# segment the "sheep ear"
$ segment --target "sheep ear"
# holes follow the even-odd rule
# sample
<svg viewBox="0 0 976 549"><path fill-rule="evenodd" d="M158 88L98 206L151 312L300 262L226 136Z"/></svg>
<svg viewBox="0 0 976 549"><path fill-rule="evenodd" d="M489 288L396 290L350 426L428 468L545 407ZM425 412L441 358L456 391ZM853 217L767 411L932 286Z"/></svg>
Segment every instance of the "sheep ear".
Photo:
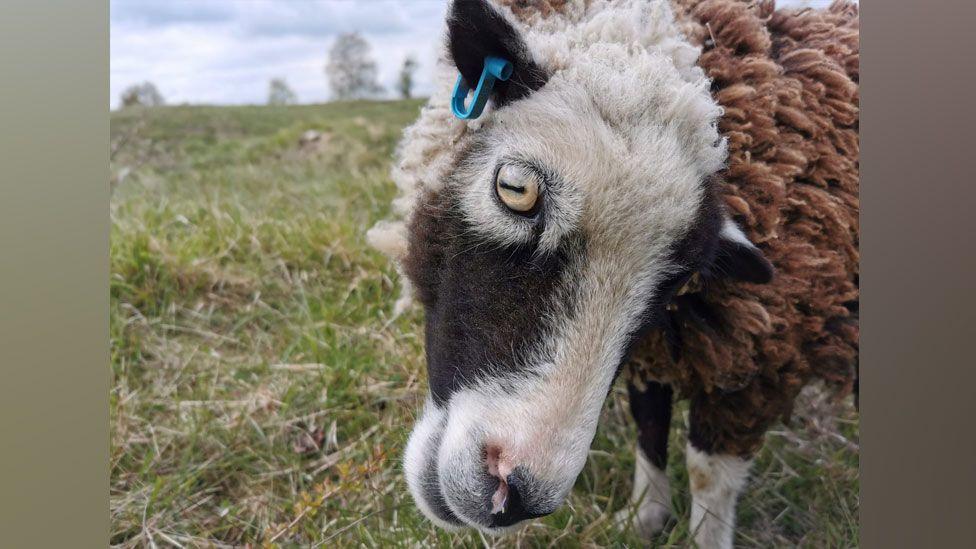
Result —
<svg viewBox="0 0 976 549"><path fill-rule="evenodd" d="M713 270L718 274L737 280L762 284L770 282L774 273L774 268L757 247L751 242L737 225L730 219L725 219L719 235L719 242Z"/></svg>
<svg viewBox="0 0 976 549"><path fill-rule="evenodd" d="M508 20L485 0L455 0L452 4L447 18L448 34L448 48L456 66L469 87L473 89L479 81L486 56L500 57L512 63L514 69L508 81L496 81L492 95L494 102L498 106L520 99L543 86L548 78L545 73L532 59L521 35Z"/></svg>

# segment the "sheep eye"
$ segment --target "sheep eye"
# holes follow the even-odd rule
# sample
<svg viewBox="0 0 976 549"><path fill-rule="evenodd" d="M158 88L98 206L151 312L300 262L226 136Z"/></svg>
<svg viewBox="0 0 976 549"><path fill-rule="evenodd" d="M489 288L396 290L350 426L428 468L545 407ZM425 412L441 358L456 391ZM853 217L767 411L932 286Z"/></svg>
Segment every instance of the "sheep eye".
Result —
<svg viewBox="0 0 976 549"><path fill-rule="evenodd" d="M538 176L530 170L518 166L504 165L497 172L495 183L495 188L498 198L511 210L520 214L529 214L534 211L539 200L540 186Z"/></svg>

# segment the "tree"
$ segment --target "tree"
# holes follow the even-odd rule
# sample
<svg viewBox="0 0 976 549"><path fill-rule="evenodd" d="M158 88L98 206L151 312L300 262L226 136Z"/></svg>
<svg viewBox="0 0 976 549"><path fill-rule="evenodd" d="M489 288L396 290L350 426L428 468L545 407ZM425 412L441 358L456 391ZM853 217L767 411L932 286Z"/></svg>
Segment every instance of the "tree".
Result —
<svg viewBox="0 0 976 549"><path fill-rule="evenodd" d="M404 60L398 77L397 86L399 93L403 99L410 99L414 83L413 77L418 65L412 55L408 55Z"/></svg>
<svg viewBox="0 0 976 549"><path fill-rule="evenodd" d="M356 32L341 34L330 49L325 70L333 96L337 99L349 99L370 97L382 92L382 88L377 82L377 66L371 55L369 43Z"/></svg>
<svg viewBox="0 0 976 549"><path fill-rule="evenodd" d="M154 84L147 81L140 84L132 85L125 89L120 97L121 107L141 106L152 107L159 106L164 104L164 99Z"/></svg>
<svg viewBox="0 0 976 549"><path fill-rule="evenodd" d="M291 89L283 78L274 78L270 80L269 88L268 105L288 105L297 103L297 97L293 90Z"/></svg>

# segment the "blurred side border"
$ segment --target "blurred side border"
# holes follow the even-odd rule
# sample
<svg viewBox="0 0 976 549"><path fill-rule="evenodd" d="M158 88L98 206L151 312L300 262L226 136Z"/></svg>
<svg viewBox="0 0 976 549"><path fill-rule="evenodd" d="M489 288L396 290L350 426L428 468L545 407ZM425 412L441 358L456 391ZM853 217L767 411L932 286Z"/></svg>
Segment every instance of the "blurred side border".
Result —
<svg viewBox="0 0 976 549"><path fill-rule="evenodd" d="M0 545L11 547L104 547L108 536L108 386L109 382L108 319L108 133L109 1L87 0L60 3L9 0L0 3L0 487Z"/></svg>

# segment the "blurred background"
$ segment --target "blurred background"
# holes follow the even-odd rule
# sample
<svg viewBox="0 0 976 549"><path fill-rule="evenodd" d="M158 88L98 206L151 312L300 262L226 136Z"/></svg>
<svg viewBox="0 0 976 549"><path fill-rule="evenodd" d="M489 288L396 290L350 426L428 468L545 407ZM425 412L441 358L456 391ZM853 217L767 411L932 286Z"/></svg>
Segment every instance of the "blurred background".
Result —
<svg viewBox="0 0 976 549"><path fill-rule="evenodd" d="M431 90L431 76L445 9L444 1L133 0L111 2L110 188L111 242L110 540L115 547L358 546L643 546L635 533L615 526L612 514L625 507L630 493L636 435L622 386L611 391L586 467L565 507L508 538L491 541L474 532L444 533L422 518L410 498L399 466L407 435L426 394L422 314L415 308L396 318L391 315L399 286L392 265L365 243L365 230L388 215L395 188L389 176L395 145ZM858 545L859 424L854 407L811 388L799 400L792 425L771 431L739 507L738 547L803 546L849 547ZM686 404L678 404L674 416L670 473L678 522L657 540L661 546L689 546L687 476L684 465ZM826 2L780 2L819 6Z"/></svg>
<svg viewBox="0 0 976 549"><path fill-rule="evenodd" d="M312 103L351 96L385 98L401 96L403 73L410 79L410 94L428 95L431 71L446 4L442 1L374 1L147 0L111 1L111 91L113 108L121 105L121 94L131 85L150 81L169 104L263 104L270 100ZM359 63L361 82L329 86L324 70L329 60ZM271 81L276 80L277 95L271 93Z"/></svg>

